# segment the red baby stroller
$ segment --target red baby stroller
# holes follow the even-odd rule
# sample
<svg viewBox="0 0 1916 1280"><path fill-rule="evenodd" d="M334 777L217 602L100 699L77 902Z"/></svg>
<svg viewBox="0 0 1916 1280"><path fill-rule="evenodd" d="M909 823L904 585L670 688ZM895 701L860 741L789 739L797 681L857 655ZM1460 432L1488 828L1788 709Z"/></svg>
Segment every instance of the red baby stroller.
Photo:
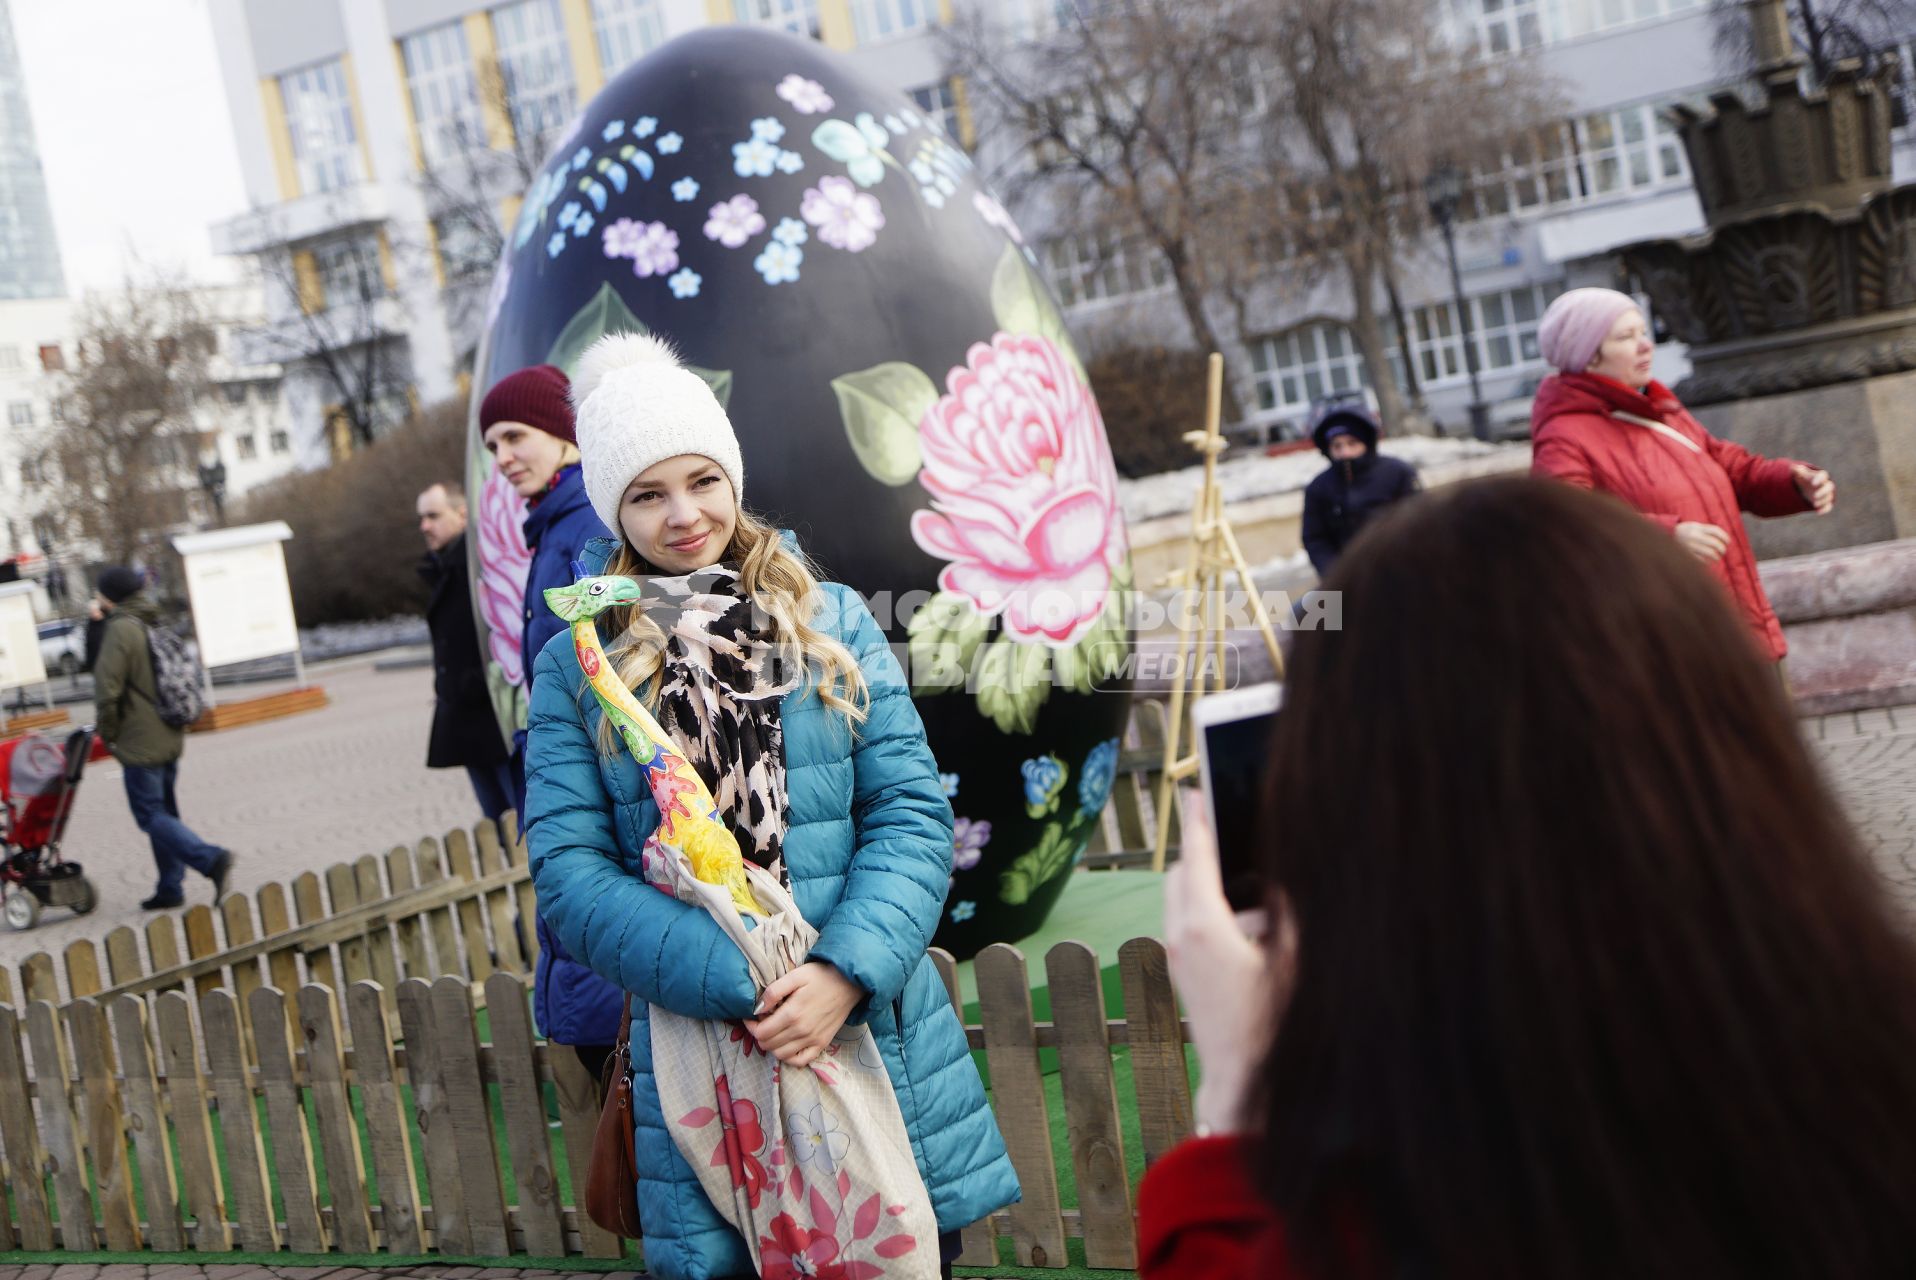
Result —
<svg viewBox="0 0 1916 1280"><path fill-rule="evenodd" d="M81 915L94 909L98 896L79 864L62 860L60 846L78 786L95 740L95 730L90 725L73 731L62 745L48 737L31 735L0 744L0 854L0 914L15 931L33 928L44 906L66 907Z"/></svg>

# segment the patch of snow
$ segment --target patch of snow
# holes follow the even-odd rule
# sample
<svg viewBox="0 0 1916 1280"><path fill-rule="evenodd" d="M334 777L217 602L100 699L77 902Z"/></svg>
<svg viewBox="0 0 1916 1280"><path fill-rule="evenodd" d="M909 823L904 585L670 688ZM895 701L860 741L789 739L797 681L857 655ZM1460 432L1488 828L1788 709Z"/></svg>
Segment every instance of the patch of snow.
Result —
<svg viewBox="0 0 1916 1280"><path fill-rule="evenodd" d="M327 625L301 630L300 635L302 657L309 662L430 643L430 634L423 616L399 615L388 619Z"/></svg>
<svg viewBox="0 0 1916 1280"><path fill-rule="evenodd" d="M1221 459L1218 466L1219 482L1227 505L1302 489L1330 464L1314 449L1273 457L1257 453ZM1136 479L1119 479L1120 497L1127 521L1134 523L1190 512L1202 480L1202 464ZM1528 449L1528 443L1494 443L1467 439L1409 436L1385 439L1379 453L1406 461L1421 471L1437 466L1503 453Z"/></svg>

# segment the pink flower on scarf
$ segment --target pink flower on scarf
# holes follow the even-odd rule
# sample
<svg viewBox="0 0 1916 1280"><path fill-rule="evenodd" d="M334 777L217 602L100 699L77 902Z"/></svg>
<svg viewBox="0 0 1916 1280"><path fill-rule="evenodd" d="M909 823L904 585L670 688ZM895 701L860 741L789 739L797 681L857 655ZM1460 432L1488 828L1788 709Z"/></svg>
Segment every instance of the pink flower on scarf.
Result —
<svg viewBox="0 0 1916 1280"><path fill-rule="evenodd" d="M1113 577L1128 550L1118 501L1116 475L1097 405L1083 379L1048 338L1002 332L968 349L966 366L949 371L948 392L926 413L919 431L924 463L919 479L933 497L931 509L915 512L910 529L921 550L950 562L939 576L939 587L967 598L985 616L1002 615L1008 634L1067 647L1082 638L1105 608Z"/></svg>
<svg viewBox="0 0 1916 1280"><path fill-rule="evenodd" d="M689 1128L703 1128L716 1119L721 1125L720 1140L709 1161L713 1168L727 1168L734 1190L743 1189L752 1208L758 1208L769 1180L759 1156L766 1148L766 1138L757 1104L749 1099L733 1099L727 1075L720 1074L714 1081L717 1107L699 1107L679 1119L679 1124Z"/></svg>

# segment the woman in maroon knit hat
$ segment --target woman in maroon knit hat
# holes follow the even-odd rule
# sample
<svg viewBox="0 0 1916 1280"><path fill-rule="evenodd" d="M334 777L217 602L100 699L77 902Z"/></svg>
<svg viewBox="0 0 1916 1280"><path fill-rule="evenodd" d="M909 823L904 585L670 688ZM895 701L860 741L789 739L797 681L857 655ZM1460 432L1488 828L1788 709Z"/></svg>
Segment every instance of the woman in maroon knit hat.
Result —
<svg viewBox="0 0 1916 1280"><path fill-rule="evenodd" d="M572 565L592 538L611 536L594 511L585 490L566 373L552 365L538 365L512 373L491 388L481 404L480 425L487 448L504 477L530 505L523 536L532 554L524 600L523 668L529 675L542 648L567 627L544 603L544 591L573 583ZM535 1016L542 1031L552 1042L571 1045L595 1079L616 1038L624 998L615 987L566 955L556 938L539 922L540 955L535 976ZM524 813L525 730L515 733L513 764L518 812Z"/></svg>

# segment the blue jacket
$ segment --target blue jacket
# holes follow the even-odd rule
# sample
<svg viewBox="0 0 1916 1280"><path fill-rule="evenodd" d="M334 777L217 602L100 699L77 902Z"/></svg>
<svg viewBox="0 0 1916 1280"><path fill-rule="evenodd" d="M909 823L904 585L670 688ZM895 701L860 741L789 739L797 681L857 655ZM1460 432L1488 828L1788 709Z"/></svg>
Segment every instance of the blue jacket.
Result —
<svg viewBox="0 0 1916 1280"><path fill-rule="evenodd" d="M544 593L548 588L569 586L576 580L571 567L594 539L608 539L609 533L593 509L586 494L581 467L576 462L560 470L556 483L528 513L522 531L532 555L527 577L522 654L528 671L552 637L567 630L567 624L546 606Z"/></svg>
<svg viewBox="0 0 1916 1280"><path fill-rule="evenodd" d="M587 499L580 466L573 464L561 470L556 483L526 517L523 536L533 553L527 576L523 646L524 668L529 671L544 645L568 626L545 605L544 593L547 588L569 586L574 580L572 566L592 540L605 538L607 531ZM616 1039L623 1006L623 993L572 958L541 920L536 924L540 951L535 970L534 1013L541 1032L556 1043L575 1045L611 1045ZM515 781L519 789L517 810L525 814L524 730L515 735Z"/></svg>
<svg viewBox="0 0 1916 1280"><path fill-rule="evenodd" d="M864 604L846 587L827 583L816 626L856 654L871 690L870 715L857 736L805 686L780 703L791 814L784 850L797 904L821 933L810 957L831 963L868 994L851 1018L869 1024L891 1077L941 1233L954 1231L1019 1198L1018 1184L955 1013L926 951L949 889L953 817L901 669ZM597 750L598 706L586 688L572 646L558 640L540 654L531 695L528 842L541 915L568 948L637 996L631 1042L640 1206L648 1271L672 1280L699 1280L752 1272L745 1244L715 1210L665 1128L651 1066L647 1001L697 1019L735 1021L751 1015L757 997L742 955L706 912L650 888L641 877L640 849L659 819L641 770L624 751L608 757Z"/></svg>

